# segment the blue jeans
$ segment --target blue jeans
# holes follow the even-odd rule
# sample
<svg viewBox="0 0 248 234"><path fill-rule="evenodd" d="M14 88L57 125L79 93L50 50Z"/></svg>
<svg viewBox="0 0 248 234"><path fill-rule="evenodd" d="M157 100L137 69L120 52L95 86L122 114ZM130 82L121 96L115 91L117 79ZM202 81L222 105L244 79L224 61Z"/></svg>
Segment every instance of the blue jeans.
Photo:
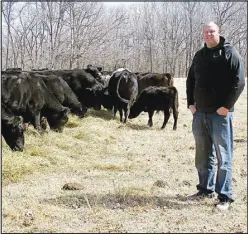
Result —
<svg viewBox="0 0 248 234"><path fill-rule="evenodd" d="M232 168L233 146L233 127L232 123L233 117L233 112L229 112L227 116L220 116L217 112L213 113L207 113L195 112L193 116L192 129L195 140L196 149L195 156L195 165L198 171L199 183L197 186L197 190L207 193L211 193L215 191L217 193L220 200L227 199L231 202L235 201L234 200L232 190ZM217 174L215 179L215 153L217 157L218 168L217 166Z"/></svg>

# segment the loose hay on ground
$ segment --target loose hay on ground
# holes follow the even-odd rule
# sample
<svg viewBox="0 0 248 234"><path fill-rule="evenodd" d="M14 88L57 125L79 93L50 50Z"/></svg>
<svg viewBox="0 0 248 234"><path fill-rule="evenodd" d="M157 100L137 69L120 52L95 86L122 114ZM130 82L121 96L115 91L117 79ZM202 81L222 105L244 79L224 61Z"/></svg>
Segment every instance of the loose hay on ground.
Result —
<svg viewBox="0 0 248 234"><path fill-rule="evenodd" d="M242 142L234 142L233 187L236 200L229 212L221 213L213 209L213 201L191 202L185 201L185 195L196 192L197 174L194 164L194 141L191 128L192 117L186 106L185 78L176 79L175 84L179 91L179 112L178 127L177 131L172 131L173 119L171 115L165 130L160 129L163 118L162 113L154 115L154 125L151 129L147 125L148 118L146 112L135 119L129 120L127 125L120 123L119 118L113 119L111 113L105 110L99 112L91 110L85 118L79 119L74 116L70 116L69 122L62 133L49 132L41 135L31 128L25 135L26 141L24 152L11 152L2 139L2 158L3 182L2 197L3 215L2 224L3 232L66 232L70 233L87 232L223 232L247 232L247 166L247 145ZM245 89L235 107L234 126L235 139L246 139L247 113L247 92ZM62 186L67 182L83 184L84 190L61 190ZM164 186L157 187L155 181L165 181ZM27 213L35 215L33 220L29 216L25 219Z"/></svg>

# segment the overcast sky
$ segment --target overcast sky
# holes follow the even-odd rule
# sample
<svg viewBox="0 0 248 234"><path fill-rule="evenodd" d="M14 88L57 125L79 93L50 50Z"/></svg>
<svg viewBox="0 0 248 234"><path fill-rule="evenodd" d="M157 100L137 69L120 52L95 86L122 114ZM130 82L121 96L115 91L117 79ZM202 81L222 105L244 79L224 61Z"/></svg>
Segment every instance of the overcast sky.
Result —
<svg viewBox="0 0 248 234"><path fill-rule="evenodd" d="M105 2L103 3L110 6L114 6L125 5L126 6L134 4L140 4L144 2Z"/></svg>

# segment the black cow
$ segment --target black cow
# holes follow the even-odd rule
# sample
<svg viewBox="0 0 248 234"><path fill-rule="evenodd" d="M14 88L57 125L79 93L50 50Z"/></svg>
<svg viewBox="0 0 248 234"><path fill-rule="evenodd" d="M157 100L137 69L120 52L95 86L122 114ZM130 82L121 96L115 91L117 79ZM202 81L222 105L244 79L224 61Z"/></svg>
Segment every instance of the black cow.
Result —
<svg viewBox="0 0 248 234"><path fill-rule="evenodd" d="M107 75L104 79L104 88L106 88L105 92L104 92L102 97L101 99L101 103L104 108L108 110L113 110L114 104L114 100L113 96L109 94L108 87L109 81L111 76L109 75Z"/></svg>
<svg viewBox="0 0 248 234"><path fill-rule="evenodd" d="M139 93L140 95L141 91L150 86L161 86L166 87L173 86L173 79L170 73L161 74L157 73L143 73L137 75L139 89Z"/></svg>
<svg viewBox="0 0 248 234"><path fill-rule="evenodd" d="M2 73L2 103L12 111L14 115L21 115L25 122L31 122L38 131L42 130L41 129L40 124L41 120L40 119L42 115L46 117L51 129L57 131L62 132L65 124L68 120L69 108L63 107L55 97L49 91L46 86L44 82L31 73L25 72L19 73L21 74Z"/></svg>
<svg viewBox="0 0 248 234"><path fill-rule="evenodd" d="M7 68L6 71L19 71L19 72L23 70L20 68Z"/></svg>
<svg viewBox="0 0 248 234"><path fill-rule="evenodd" d="M90 73L93 77L97 79L97 81L100 81L98 82L105 84L102 82L104 82L102 78L102 72L101 74L102 68L103 67L97 67L90 64L89 64L85 70L86 72Z"/></svg>
<svg viewBox="0 0 248 234"><path fill-rule="evenodd" d="M80 102L78 100L76 95L75 94L68 85L61 77L57 77L57 76L51 73L51 75L41 75L40 73L32 72L31 73L44 81L48 89L63 106L66 107L70 108L71 112L77 115L78 117L83 118L86 112L87 112L87 108L82 106Z"/></svg>
<svg viewBox="0 0 248 234"><path fill-rule="evenodd" d="M101 99L101 104L105 109L109 110L113 110L114 106L114 100L113 96L109 94L108 90L106 90L103 94L103 95Z"/></svg>
<svg viewBox="0 0 248 234"><path fill-rule="evenodd" d="M124 111L124 120L123 122L126 123L128 115L129 115L131 105L132 105L138 93L138 84L136 75L127 69L123 68L120 68L115 71L111 76L109 80L108 87L108 91L110 95L111 95L113 99L114 111L114 118L118 109L119 110L120 116L120 120L122 123L123 118L123 109Z"/></svg>
<svg viewBox="0 0 248 234"><path fill-rule="evenodd" d="M176 88L174 87L159 87L151 86L146 88L145 88L137 98L137 99L131 108L130 111L129 117L130 119L135 118L143 111L148 112L149 117L148 124L151 128L153 125L152 118L155 110L156 111L163 111L164 113L164 121L162 126L161 129L165 128L166 125L170 116L170 108L172 108L173 112L174 121L173 130L177 130L178 108L179 105L178 100L178 92Z"/></svg>
<svg viewBox="0 0 248 234"><path fill-rule="evenodd" d="M94 77L89 73L84 70L57 70L56 72L52 71L55 75L60 76L64 79L75 94L82 105L88 108L93 108L96 110L100 110L101 108L101 98L104 92L107 88L100 82Z"/></svg>
<svg viewBox="0 0 248 234"><path fill-rule="evenodd" d="M53 74L58 77L60 77L64 80L65 80L68 85L75 94L80 102L81 102L82 108L93 108L96 110L100 110L101 106L101 98L104 92L107 88L106 89L105 81L99 82L100 77L99 77L101 73L99 72L94 72L96 68L90 65L89 65L87 69L62 70L35 71L38 73L42 75L49 75Z"/></svg>
<svg viewBox="0 0 248 234"><path fill-rule="evenodd" d="M2 118L1 127L2 135L4 138L9 147L14 151L23 151L24 145L24 133L23 118L20 116L16 116L6 107L2 104L1 107L1 120Z"/></svg>

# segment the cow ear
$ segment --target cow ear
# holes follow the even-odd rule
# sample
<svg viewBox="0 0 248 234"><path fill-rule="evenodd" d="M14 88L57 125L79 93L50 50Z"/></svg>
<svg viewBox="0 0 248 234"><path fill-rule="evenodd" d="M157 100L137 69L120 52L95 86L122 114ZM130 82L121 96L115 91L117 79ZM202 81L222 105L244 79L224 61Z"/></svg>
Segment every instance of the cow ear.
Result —
<svg viewBox="0 0 248 234"><path fill-rule="evenodd" d="M102 67L97 67L97 69L101 72L102 71Z"/></svg>

